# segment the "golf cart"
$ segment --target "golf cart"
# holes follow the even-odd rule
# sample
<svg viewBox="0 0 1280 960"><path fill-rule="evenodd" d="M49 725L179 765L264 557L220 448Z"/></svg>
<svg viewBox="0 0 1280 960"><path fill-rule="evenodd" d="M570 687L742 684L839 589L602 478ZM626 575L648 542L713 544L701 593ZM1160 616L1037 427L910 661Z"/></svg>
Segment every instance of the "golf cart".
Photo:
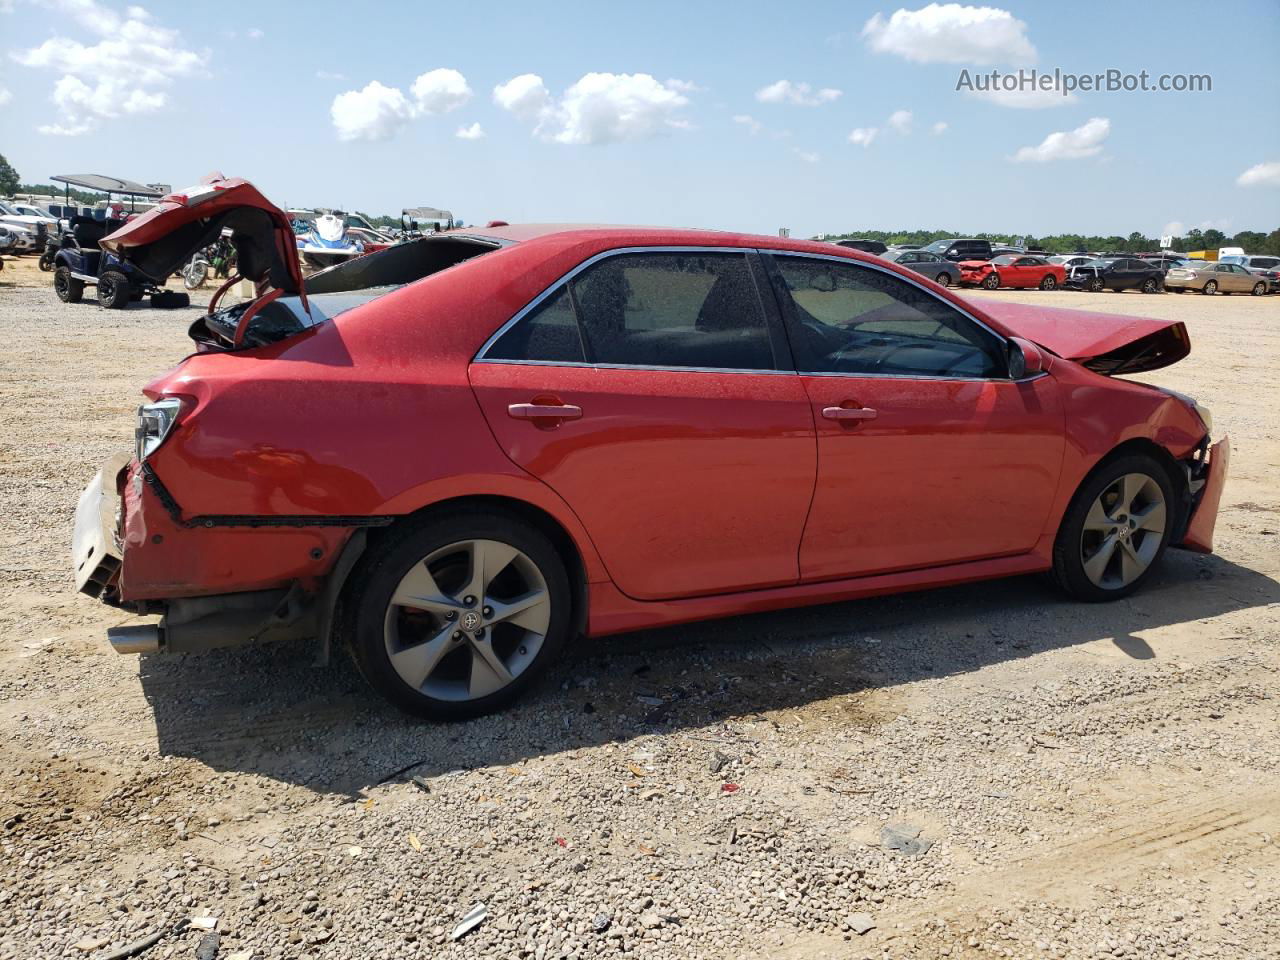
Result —
<svg viewBox="0 0 1280 960"><path fill-rule="evenodd" d="M99 247L99 241L129 221L123 203L113 199L117 193L129 198L132 208L137 197L157 200L164 194L154 187L96 175L59 175L51 179L64 183L108 193L108 207L101 209L102 217L79 214L71 218L69 228L62 235L57 252L53 255L55 292L63 303L79 303L87 286L96 286L99 303L106 308L121 309L149 294L152 306L164 308L187 307L190 301L188 294L163 289L164 278L152 277Z"/></svg>

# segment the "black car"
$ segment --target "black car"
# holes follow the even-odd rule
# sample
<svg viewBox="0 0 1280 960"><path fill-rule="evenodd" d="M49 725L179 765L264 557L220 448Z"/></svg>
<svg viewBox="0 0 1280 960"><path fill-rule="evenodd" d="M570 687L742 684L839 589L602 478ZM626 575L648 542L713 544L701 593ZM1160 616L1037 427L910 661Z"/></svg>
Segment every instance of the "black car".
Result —
<svg viewBox="0 0 1280 960"><path fill-rule="evenodd" d="M1129 257L1104 257L1068 269L1065 286L1069 288L1097 292L1107 289L1117 292L1129 289L1137 289L1145 293L1155 293L1163 290L1164 271L1159 264Z"/></svg>
<svg viewBox="0 0 1280 960"><path fill-rule="evenodd" d="M886 244L880 241L869 239L843 239L834 242L838 245L878 255L885 253L888 248Z"/></svg>
<svg viewBox="0 0 1280 960"><path fill-rule="evenodd" d="M935 241L925 246L924 250L937 255L952 262L959 262L969 260L989 260L993 257L992 246L989 241L978 239L951 238Z"/></svg>

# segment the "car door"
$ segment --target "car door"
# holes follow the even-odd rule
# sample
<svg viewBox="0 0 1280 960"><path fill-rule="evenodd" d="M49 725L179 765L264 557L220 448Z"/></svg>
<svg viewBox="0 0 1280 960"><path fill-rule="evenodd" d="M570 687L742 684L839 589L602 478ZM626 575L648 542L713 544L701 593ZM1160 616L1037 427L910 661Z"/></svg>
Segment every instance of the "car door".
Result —
<svg viewBox="0 0 1280 960"><path fill-rule="evenodd" d="M1008 379L1005 341L978 321L922 287L883 270L834 258L776 254L768 258L799 371L813 408L818 440L818 478L800 552L800 575L806 581L867 575L1023 553L1034 547L1048 519L1064 448L1062 403L1054 380L1045 374L1017 382Z"/></svg>
<svg viewBox="0 0 1280 960"><path fill-rule="evenodd" d="M1228 264L1225 268L1229 271L1225 278L1230 287L1224 282L1224 288L1233 292L1251 292L1257 279L1243 267L1236 264Z"/></svg>
<svg viewBox="0 0 1280 960"><path fill-rule="evenodd" d="M796 583L798 550L816 475L816 442L808 398L792 364L773 300L760 297L758 256L750 251L687 248L615 251L593 258L521 312L483 348L469 369L472 385L495 437L513 461L554 489L580 517L617 588L635 599L656 600Z"/></svg>

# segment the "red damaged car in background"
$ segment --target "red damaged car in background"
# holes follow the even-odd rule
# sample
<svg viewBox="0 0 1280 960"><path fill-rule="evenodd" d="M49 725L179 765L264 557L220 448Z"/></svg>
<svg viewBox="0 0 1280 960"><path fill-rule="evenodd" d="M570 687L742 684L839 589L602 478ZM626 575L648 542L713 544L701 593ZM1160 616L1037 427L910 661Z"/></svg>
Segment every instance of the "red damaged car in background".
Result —
<svg viewBox="0 0 1280 960"><path fill-rule="evenodd" d="M1160 368L1187 356L1190 341L1181 323L988 302L980 306L874 256L817 242L679 229L518 226L456 230L397 245L302 280L287 217L245 181L219 179L171 196L102 243L150 275L165 275L228 227L242 274L257 284L258 299L198 316L190 330L196 352L145 388L133 452L106 463L79 500L73 549L77 588L114 606L163 620L108 631L121 652L188 651L300 635L347 646L370 683L404 709L435 717L472 716L507 704L545 669L569 638L1047 570L1069 594L1089 602L1123 597L1141 585L1169 545L1209 552L1229 455L1225 438L1211 446L1209 415L1193 399L1117 376Z"/></svg>
<svg viewBox="0 0 1280 960"><path fill-rule="evenodd" d="M1001 255L989 261L979 260L959 262L961 284L977 286L992 290L1004 287L1052 290L1062 286L1065 280L1065 268L1042 257L1027 255Z"/></svg>

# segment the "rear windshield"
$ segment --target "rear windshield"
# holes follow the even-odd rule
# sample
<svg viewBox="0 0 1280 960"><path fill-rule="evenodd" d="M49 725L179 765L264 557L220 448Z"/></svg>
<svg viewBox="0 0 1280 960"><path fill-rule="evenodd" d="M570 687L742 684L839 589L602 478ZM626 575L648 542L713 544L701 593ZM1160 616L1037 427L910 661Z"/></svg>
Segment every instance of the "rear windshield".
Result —
<svg viewBox="0 0 1280 960"><path fill-rule="evenodd" d="M395 245L383 251L356 258L313 275L304 281L309 312L298 295L281 297L263 306L251 319L241 345L246 348L279 342L407 285L500 247L500 242L487 238L460 236L430 236ZM237 326L254 301L248 301L200 318L191 326L190 335L199 343L222 349L233 347Z"/></svg>

